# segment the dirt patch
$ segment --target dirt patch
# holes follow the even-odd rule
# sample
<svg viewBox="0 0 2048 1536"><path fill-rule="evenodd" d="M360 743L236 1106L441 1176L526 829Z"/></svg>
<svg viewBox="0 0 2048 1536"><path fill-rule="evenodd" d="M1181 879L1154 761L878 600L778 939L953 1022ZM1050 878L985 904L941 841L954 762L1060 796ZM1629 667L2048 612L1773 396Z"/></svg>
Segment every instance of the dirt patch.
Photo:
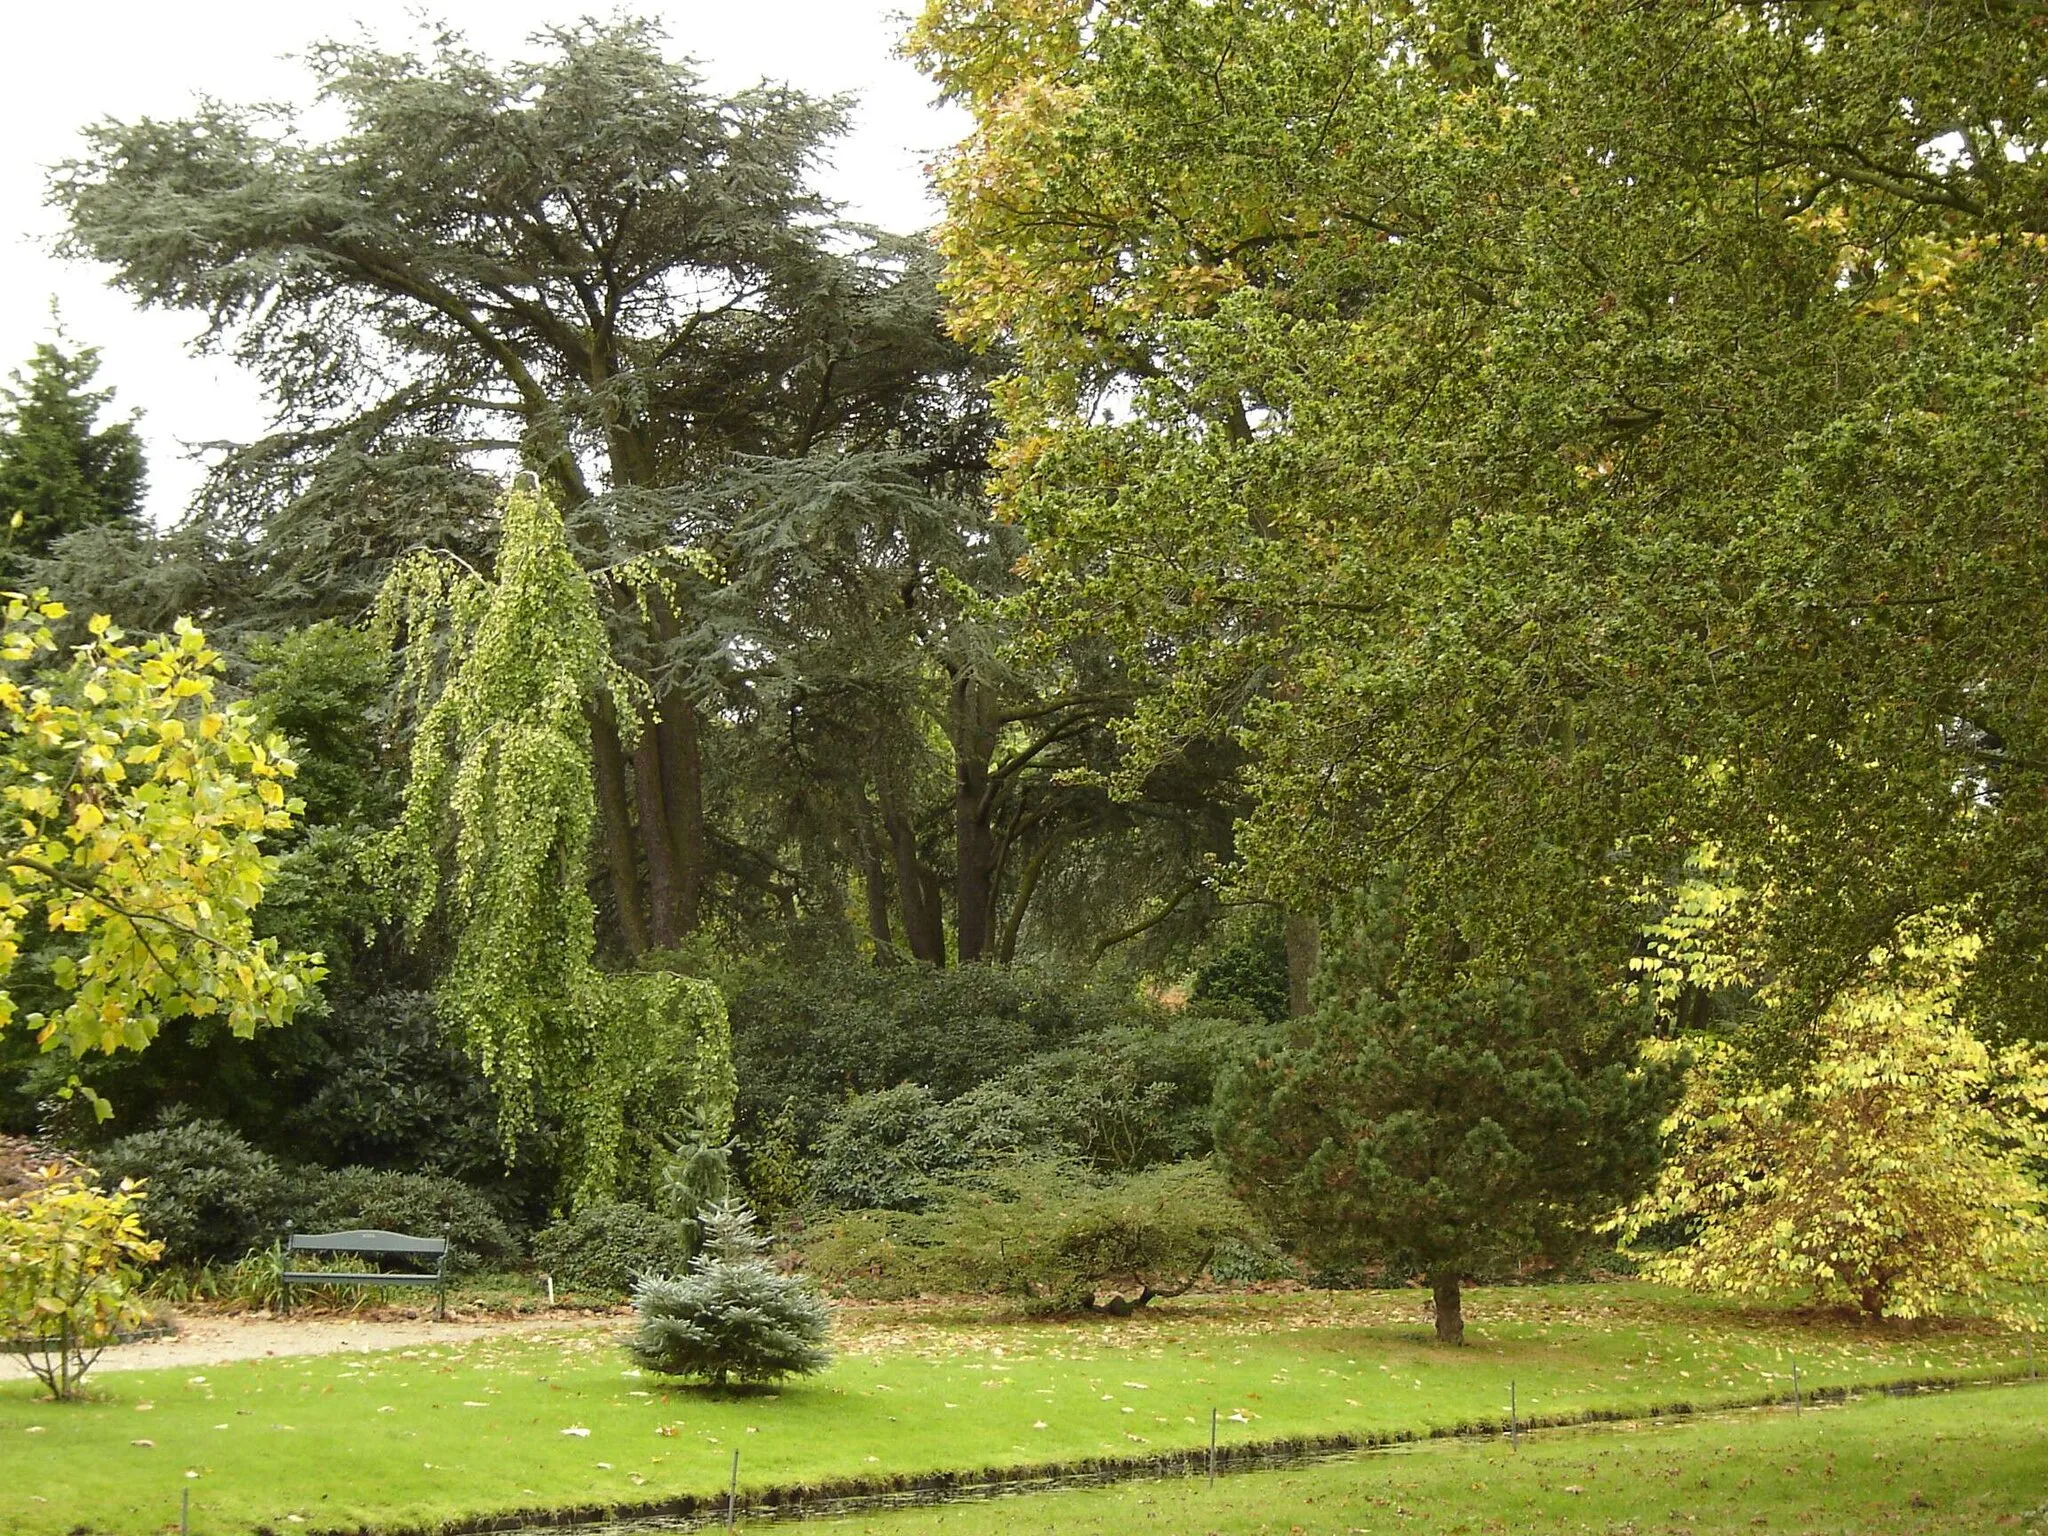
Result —
<svg viewBox="0 0 2048 1536"><path fill-rule="evenodd" d="M276 1356L301 1356L397 1349L427 1344L460 1343L487 1337L541 1336L569 1331L607 1331L624 1325L579 1314L555 1320L446 1321L361 1318L280 1318L262 1314L179 1317L175 1336L146 1339L108 1348L93 1369L98 1372L197 1366ZM25 1364L13 1356L0 1356L0 1380L26 1377Z"/></svg>
<svg viewBox="0 0 2048 1536"><path fill-rule="evenodd" d="M0 1135L0 1199L8 1199L30 1187L32 1171L51 1166L69 1172L75 1165L60 1153L23 1138Z"/></svg>

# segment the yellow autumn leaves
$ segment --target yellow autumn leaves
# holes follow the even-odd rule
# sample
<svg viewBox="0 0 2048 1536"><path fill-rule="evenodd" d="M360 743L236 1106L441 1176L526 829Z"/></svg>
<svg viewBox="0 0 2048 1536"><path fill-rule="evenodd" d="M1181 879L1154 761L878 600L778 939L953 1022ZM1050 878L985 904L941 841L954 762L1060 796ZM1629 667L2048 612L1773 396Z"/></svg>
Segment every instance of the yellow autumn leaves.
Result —
<svg viewBox="0 0 2048 1536"><path fill-rule="evenodd" d="M281 739L263 734L245 704L216 702L220 657L187 619L170 635L131 642L102 615L90 621L90 639L63 660L53 627L67 617L62 604L9 593L0 612L0 1029L19 1010L11 981L25 941L56 934L47 968L57 991L25 1015L46 1049L63 1045L76 1055L144 1047L168 1018L217 1017L240 1036L289 1018L321 973L318 955L285 954L253 932L252 915L274 870L263 840L289 828L298 805L286 788L296 770Z"/></svg>
<svg viewBox="0 0 2048 1536"><path fill-rule="evenodd" d="M1915 937L1871 956L1868 974L1843 989L1814 1022L1811 1061L1792 1081L1774 1080L1737 1040L1713 1039L1699 1047L1681 1104L1665 1126L1669 1154L1658 1185L1618 1223L1624 1238L1643 1246L1649 1278L1736 1296L1804 1293L1823 1305L1851 1306L1869 1316L1914 1317L1936 1313L1950 1300L1991 1296L2002 1282L2039 1281L2048 1270L2048 1195L2032 1172L2048 1147L2048 1061L2029 1047L1990 1048L1956 1017L1955 999L1978 945L1940 924L1923 924ZM1658 1248L1676 1234L1679 1247Z"/></svg>

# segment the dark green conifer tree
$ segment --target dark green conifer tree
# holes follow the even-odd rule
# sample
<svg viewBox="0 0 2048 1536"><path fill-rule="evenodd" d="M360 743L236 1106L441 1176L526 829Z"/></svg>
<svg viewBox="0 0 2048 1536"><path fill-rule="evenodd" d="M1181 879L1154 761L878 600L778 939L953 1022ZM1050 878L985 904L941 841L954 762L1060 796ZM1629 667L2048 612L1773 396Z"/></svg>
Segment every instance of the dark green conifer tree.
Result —
<svg viewBox="0 0 2048 1536"><path fill-rule="evenodd" d="M1327 950L1313 1013L1291 1022L1283 1046L1246 1063L1218 1085L1218 1145L1237 1191L1295 1252L1324 1267L1375 1266L1419 1277L1433 1288L1437 1338L1452 1345L1463 1342L1462 1284L1469 1276L1572 1255L1608 1213L1642 1189L1657 1167L1657 1126L1671 1099L1671 1076L1638 1056L1643 1021L1562 957L1478 955L1453 923L1414 908L1394 881L1357 900Z"/></svg>
<svg viewBox="0 0 2048 1536"><path fill-rule="evenodd" d="M95 426L114 392L90 387L99 369L99 351L88 346L68 352L58 343L42 343L9 388L0 388L0 572L12 577L28 558L45 555L61 537L93 525L135 519L141 512L146 483L144 451L133 418Z"/></svg>

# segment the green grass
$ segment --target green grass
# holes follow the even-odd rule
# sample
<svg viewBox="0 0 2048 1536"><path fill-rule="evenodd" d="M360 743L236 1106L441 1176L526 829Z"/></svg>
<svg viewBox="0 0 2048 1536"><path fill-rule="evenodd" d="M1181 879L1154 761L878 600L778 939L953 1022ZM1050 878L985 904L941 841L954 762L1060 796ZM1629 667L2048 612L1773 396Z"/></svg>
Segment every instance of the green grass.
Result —
<svg viewBox="0 0 2048 1536"><path fill-rule="evenodd" d="M1344 1433L1417 1432L1505 1415L1510 1379L1526 1417L1687 1402L1700 1409L1787 1389L1795 1358L1805 1385L1996 1373L2022 1358L2015 1335L1989 1324L1874 1331L1782 1314L1736 1312L1637 1286L1504 1289L1469 1296L1470 1347L1453 1352L1432 1344L1413 1292L1186 1302L1129 1321L994 1324L886 1308L849 1318L848 1353L828 1375L769 1394L721 1399L635 1374L609 1335L591 1332L364 1355L261 1360L199 1369L97 1375L91 1403L40 1403L28 1382L0 1387L0 1529L23 1536L156 1530L175 1515L180 1489L192 1490L194 1533L426 1524L457 1516L568 1505L627 1505L722 1490L736 1447L746 1487L1150 1455L1206 1443L1210 1406L1221 1409L1225 1443Z"/></svg>
<svg viewBox="0 0 2048 1536"><path fill-rule="evenodd" d="M872 1536L1088 1536L1088 1532L1135 1536L1343 1536L1567 1532L1650 1533L1819 1532L1956 1533L2048 1527L2048 1383L1898 1400L1868 1400L1795 1416L1786 1408L1648 1425L1545 1432L1512 1454L1499 1444L1441 1441L1291 1470L1221 1477L1212 1490L1200 1479L1175 1478L821 1521L809 1529Z"/></svg>

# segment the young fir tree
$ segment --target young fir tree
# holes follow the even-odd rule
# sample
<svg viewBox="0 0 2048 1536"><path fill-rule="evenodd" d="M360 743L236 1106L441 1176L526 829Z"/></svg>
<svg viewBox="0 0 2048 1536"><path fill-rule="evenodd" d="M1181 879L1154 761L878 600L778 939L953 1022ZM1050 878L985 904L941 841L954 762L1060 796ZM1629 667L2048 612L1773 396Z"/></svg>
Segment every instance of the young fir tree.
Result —
<svg viewBox="0 0 2048 1536"><path fill-rule="evenodd" d="M25 370L14 373L14 387L0 389L0 565L10 579L26 558L42 555L62 536L95 524L132 519L140 514L145 487L145 467L141 441L132 420L117 421L95 430L96 418L112 397L112 391L89 388L99 366L98 350L87 347L68 354L55 344L39 344Z"/></svg>
<svg viewBox="0 0 2048 1536"><path fill-rule="evenodd" d="M698 1218L704 1241L685 1278L642 1277L635 1286L635 1306L641 1320L627 1347L639 1365L664 1374L701 1377L722 1388L730 1380L754 1383L821 1371L831 1358L824 1346L830 1320L828 1307L803 1278L780 1274L763 1258L768 1241L755 1230L753 1213L741 1202L729 1198L706 1207Z"/></svg>
<svg viewBox="0 0 2048 1536"><path fill-rule="evenodd" d="M1672 1095L1668 1070L1638 1064L1638 1021L1622 1016L1569 964L1508 968L1470 955L1455 931L1410 910L1391 884L1360 901L1347 931L1325 954L1314 1013L1293 1022L1280 1048L1249 1062L1218 1085L1219 1146L1238 1191L1299 1254L1329 1267L1372 1263L1423 1277L1433 1289L1437 1338L1455 1345L1464 1339L1460 1283L1473 1272L1566 1256L1613 1208L1639 1192L1657 1168L1657 1124Z"/></svg>

